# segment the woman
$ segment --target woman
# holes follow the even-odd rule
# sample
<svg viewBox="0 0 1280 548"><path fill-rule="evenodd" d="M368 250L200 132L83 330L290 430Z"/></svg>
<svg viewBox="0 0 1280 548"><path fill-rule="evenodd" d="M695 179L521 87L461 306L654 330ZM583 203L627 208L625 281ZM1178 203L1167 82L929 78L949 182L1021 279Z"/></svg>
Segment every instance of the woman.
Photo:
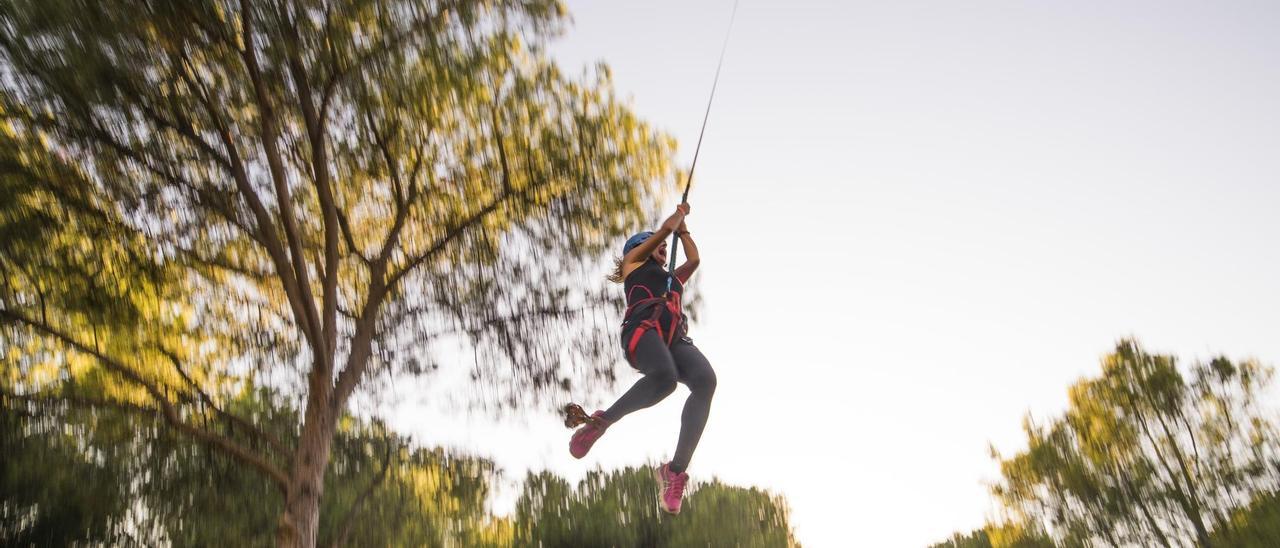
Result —
<svg viewBox="0 0 1280 548"><path fill-rule="evenodd" d="M677 382L683 382L692 391L683 408L679 437L673 459L654 471L661 485L660 505L665 512L679 514L685 486L688 480L687 467L705 426L716 385L716 375L707 360L686 335L685 319L680 307L680 299L686 282L699 265L699 253L683 219L690 211L688 204L681 204L656 232L641 232L627 240L610 281L624 284L627 305L622 331L622 342L628 362L644 375L608 409L595 412L587 423L575 432L570 442L570 452L576 458L582 458L610 426L630 413L656 404L674 391ZM673 279L666 270L667 250L666 236L677 233L686 251L687 260L676 271Z"/></svg>

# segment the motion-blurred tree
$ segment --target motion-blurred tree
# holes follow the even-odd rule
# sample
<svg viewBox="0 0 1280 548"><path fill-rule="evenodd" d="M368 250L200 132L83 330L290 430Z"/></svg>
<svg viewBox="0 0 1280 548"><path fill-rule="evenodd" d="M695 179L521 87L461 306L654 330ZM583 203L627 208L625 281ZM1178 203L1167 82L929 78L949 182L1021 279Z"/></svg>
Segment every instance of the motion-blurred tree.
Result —
<svg viewBox="0 0 1280 548"><path fill-rule="evenodd" d="M956 533L948 540L938 543L932 544L929 548L992 548L992 544L986 529L979 529L966 534L960 533Z"/></svg>
<svg viewBox="0 0 1280 548"><path fill-rule="evenodd" d="M115 433L99 427L86 411L79 410L74 417L34 416L0 402L0 489L0 544L11 546L65 546L87 544L124 544L118 523L128 507L125 489L119 479L126 477L119 454L128 450ZM83 450L87 439L107 440L92 455Z"/></svg>
<svg viewBox="0 0 1280 548"><path fill-rule="evenodd" d="M1236 548L1268 548L1274 546L1280 537L1280 494L1272 493L1255 499L1247 508L1235 510L1231 518L1231 526L1214 531L1212 537L1214 546L1220 546Z"/></svg>
<svg viewBox="0 0 1280 548"><path fill-rule="evenodd" d="M280 494L235 460L164 427L156 417L120 410L85 409L60 402L24 402L0 417L0 446L6 458L0 464L0 545L104 544L109 545L261 546L271 543L271 526L277 518ZM377 424L345 418L337 430L322 505L324 514L346 518L323 521L318 539L331 546L509 546L511 533L506 521L489 516L485 508L494 469L487 461L430 450L410 448L407 441ZM297 411L278 405L269 390L247 391L227 403L240 410L256 415L265 427L296 423Z"/></svg>
<svg viewBox="0 0 1280 548"><path fill-rule="evenodd" d="M432 339L458 333L474 344L484 381L507 387L508 402L561 389L573 378L608 378L614 340L604 331L584 329L604 300L591 268L604 250L649 213L658 182L668 177L671 142L642 123L612 96L605 68L580 82L564 77L541 47L565 22L564 9L557 0L351 0L212 0L192 2L16 0L0 4L0 93L5 243L0 245L0 352L4 353L3 391L9 399L66 403L146 414L254 469L282 496L277 531L281 545L315 546L334 434L353 394L374 375L430 370ZM265 429L228 403L238 384L252 376L292 385L301 405L297 425L282 432Z"/></svg>
<svg viewBox="0 0 1280 548"><path fill-rule="evenodd" d="M930 548L1054 548L1055 544L1051 538L1033 524L1021 524L1006 523L998 525L989 525L966 534L956 533L948 540L931 545Z"/></svg>
<svg viewBox="0 0 1280 548"><path fill-rule="evenodd" d="M323 520L317 539L327 546L583 546L762 547L795 546L785 499L756 489L735 487L714 481L695 487L679 517L666 516L657 509L656 482L644 468L592 473L576 487L549 473L529 474L513 517L498 517L487 512L496 471L489 461L441 451L410 447L409 441L376 423L346 417L335 432L333 457L327 474L321 512L345 519ZM23 402L0 417L0 446L6 458L0 465L0 545L60 545L69 544L220 546L259 546L269 544L280 494L233 458L164 426L162 418L122 409L86 409L61 401ZM231 408L256 416L265 429L293 424L299 414L268 390L252 387L226 401Z"/></svg>
<svg viewBox="0 0 1280 548"><path fill-rule="evenodd" d="M667 516L658 509L657 485L648 469L627 468L613 472L593 471L574 489L563 479L548 473L529 474L518 502L513 525L516 546L568 547L573 546L674 547L732 546L739 547L783 547L798 546L790 528L788 507L782 498L757 489L728 486L716 481L696 487L687 497L679 517Z"/></svg>
<svg viewBox="0 0 1280 548"><path fill-rule="evenodd" d="M1102 377L1080 381L1071 388L1067 412L1041 426L1026 420L1027 449L1000 461L1001 479L993 488L1011 526L1047 531L1060 546L1213 546L1234 544L1214 542L1253 531L1274 530L1277 525L1252 523L1250 518L1275 519L1267 504L1280 490L1280 443L1273 420L1257 401L1273 373L1254 361L1233 362L1223 357L1193 366L1185 378L1173 357L1149 354L1127 339L1103 360ZM991 527L992 546L1005 546Z"/></svg>

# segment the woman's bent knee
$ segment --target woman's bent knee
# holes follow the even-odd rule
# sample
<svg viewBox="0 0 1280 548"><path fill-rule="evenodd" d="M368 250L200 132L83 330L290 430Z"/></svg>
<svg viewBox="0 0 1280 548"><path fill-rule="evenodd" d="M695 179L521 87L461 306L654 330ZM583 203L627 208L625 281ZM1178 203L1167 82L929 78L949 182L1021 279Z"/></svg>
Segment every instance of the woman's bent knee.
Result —
<svg viewBox="0 0 1280 548"><path fill-rule="evenodd" d="M658 392L664 395L668 395L675 390L677 382L677 376L674 370L665 368L658 368L646 374L645 376Z"/></svg>
<svg viewBox="0 0 1280 548"><path fill-rule="evenodd" d="M692 392L701 396L708 397L714 394L717 384L717 377L713 370L708 367L705 370L693 375L688 379L687 384Z"/></svg>
<svg viewBox="0 0 1280 548"><path fill-rule="evenodd" d="M674 391L677 385L677 380L675 374L664 374L654 379L663 393L669 394Z"/></svg>

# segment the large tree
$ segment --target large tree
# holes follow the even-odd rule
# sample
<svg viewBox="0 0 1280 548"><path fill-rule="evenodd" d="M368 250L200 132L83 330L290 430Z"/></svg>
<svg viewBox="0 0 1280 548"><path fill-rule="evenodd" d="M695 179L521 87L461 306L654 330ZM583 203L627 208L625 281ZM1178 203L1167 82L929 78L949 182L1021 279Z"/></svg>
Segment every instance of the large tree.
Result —
<svg viewBox="0 0 1280 548"><path fill-rule="evenodd" d="M1172 356L1147 353L1135 341L1125 340L1103 360L1101 376L1082 380L1071 387L1067 412L1042 424L1026 420L1027 449L1000 460L1001 478L993 488L1010 526L1050 532L1057 544L1067 546L1224 546L1220 539L1243 538L1274 527L1249 521L1275 515L1267 504L1280 490L1280 443L1272 414L1258 402L1273 373L1255 361L1232 361L1222 357L1182 370ZM993 535L992 545L1006 546Z"/></svg>
<svg viewBox="0 0 1280 548"><path fill-rule="evenodd" d="M324 481L336 428L356 391L376 375L427 370L435 338L456 333L472 343L485 379L504 380L511 399L563 388L571 378L607 376L612 338L588 331L603 298L591 270L603 250L652 211L654 192L668 175L671 142L649 128L613 97L604 68L577 80L563 76L541 46L564 25L564 9L556 0L148 1L17 0L0 4L0 112L4 128L5 230L22 238L0 248L0 336L6 397L104 407L157 416L174 429L254 469L281 494L280 544L310 546L317 542ZM249 375L292 388L302 411L294 428L281 434L260 428L225 402L238 380Z"/></svg>

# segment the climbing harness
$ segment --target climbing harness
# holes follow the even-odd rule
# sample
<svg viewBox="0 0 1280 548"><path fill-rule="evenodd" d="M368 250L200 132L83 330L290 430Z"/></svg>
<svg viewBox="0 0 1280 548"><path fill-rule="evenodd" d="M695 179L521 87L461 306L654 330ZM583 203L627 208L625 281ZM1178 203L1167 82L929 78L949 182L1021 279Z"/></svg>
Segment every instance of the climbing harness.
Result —
<svg viewBox="0 0 1280 548"><path fill-rule="evenodd" d="M655 296L649 288L642 285L636 285L629 290L633 292L637 289L644 289L650 296L630 303L624 313L623 332L627 332L629 327L635 325L625 344L626 359L632 360L639 342L646 331L653 330L667 346L671 346L680 330L682 321L681 304L681 291L672 291L669 284L666 296ZM635 323L631 315L633 311L642 309L650 306L650 312L647 318ZM664 310L671 315L670 328L664 333L661 319ZM668 284L672 281L668 277ZM630 301L630 293L627 300Z"/></svg>

